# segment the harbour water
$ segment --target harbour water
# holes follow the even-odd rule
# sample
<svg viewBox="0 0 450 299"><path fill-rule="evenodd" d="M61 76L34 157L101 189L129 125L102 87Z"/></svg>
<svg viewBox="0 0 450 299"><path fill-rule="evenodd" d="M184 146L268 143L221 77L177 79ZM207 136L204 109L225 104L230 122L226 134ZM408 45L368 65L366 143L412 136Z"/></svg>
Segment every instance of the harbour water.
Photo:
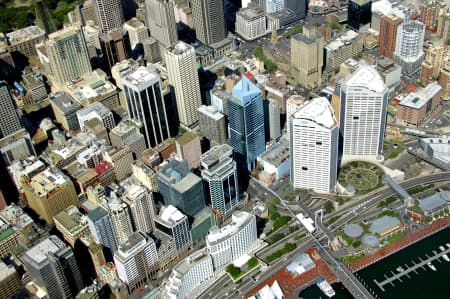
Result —
<svg viewBox="0 0 450 299"><path fill-rule="evenodd" d="M418 262L420 258L425 259L427 254L430 256L434 255L433 251L440 252L439 246L443 245L447 249L446 243L450 243L450 227L447 228L420 241L368 267L361 270L357 273L361 280L367 284L368 289L372 289L378 298L387 299L398 299L402 298L415 299L445 299L450 298L450 262L445 261L441 258L432 262L438 271L432 271L429 267L425 266L417 270L417 274L413 272L409 274L410 278L403 276L401 281L394 281L394 286L388 284L384 286L384 292L375 284L374 279L380 282L385 279L384 275L392 276L391 272L398 273L396 269L400 266L406 269L405 264L412 265L412 261ZM300 292L299 297L307 299L326 298L316 285L314 285ZM337 294L332 298L341 299L353 298L341 284L332 284Z"/></svg>

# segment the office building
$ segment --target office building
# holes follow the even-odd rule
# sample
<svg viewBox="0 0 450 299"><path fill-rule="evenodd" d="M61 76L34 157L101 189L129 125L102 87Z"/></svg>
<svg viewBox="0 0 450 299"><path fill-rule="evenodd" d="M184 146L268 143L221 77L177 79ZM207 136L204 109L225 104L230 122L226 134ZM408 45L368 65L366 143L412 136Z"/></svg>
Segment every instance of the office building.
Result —
<svg viewBox="0 0 450 299"><path fill-rule="evenodd" d="M224 268L224 267L250 251L254 246L257 239L256 217L248 212L237 211L232 214L231 223L221 228L215 227L211 228L209 233L206 238L206 245L209 253L213 261L214 269L216 270Z"/></svg>
<svg viewBox="0 0 450 299"><path fill-rule="evenodd" d="M103 54L105 60L105 64L107 69L106 71L111 70L114 65L125 59L129 58L131 52L128 34L120 28L114 29L106 33L100 34L100 42L101 50Z"/></svg>
<svg viewBox="0 0 450 299"><path fill-rule="evenodd" d="M238 164L239 171L246 169L250 173L255 166L257 157L262 154L265 150L264 114L264 110L261 90L245 76L232 88L232 97L227 103L228 114L230 123L230 135L229 144L233 147Z"/></svg>
<svg viewBox="0 0 450 299"><path fill-rule="evenodd" d="M108 150L102 153L102 157L105 161L110 163L113 167L115 175L116 180L120 182L121 181L127 178L132 174L132 170L133 154L128 147L122 147L120 148L108 148Z"/></svg>
<svg viewBox="0 0 450 299"><path fill-rule="evenodd" d="M127 21L123 26L124 30L126 30L128 34L131 48L133 50L139 44L143 45L142 44L145 39L149 37L148 30L148 28L141 22L135 18L132 19Z"/></svg>
<svg viewBox="0 0 450 299"><path fill-rule="evenodd" d="M307 13L307 0L284 0L284 7L289 9L293 11L298 19L302 19L306 17Z"/></svg>
<svg viewBox="0 0 450 299"><path fill-rule="evenodd" d="M410 93L400 101L400 102L397 106L397 110L395 115L397 121L406 125L418 127L424 123L438 107L440 102L440 98L442 87L435 83L430 83L424 88L419 88L415 91Z"/></svg>
<svg viewBox="0 0 450 299"><path fill-rule="evenodd" d="M133 233L133 229L129 207L111 190L110 196L107 200L107 206L108 212L111 218L111 222L118 245L120 245L125 242L129 236Z"/></svg>
<svg viewBox="0 0 450 299"><path fill-rule="evenodd" d="M318 88L322 83L323 52L324 46L323 40L315 31L313 27L304 26L304 32L295 35L291 37L291 73L294 77L296 82L310 89Z"/></svg>
<svg viewBox="0 0 450 299"><path fill-rule="evenodd" d="M203 190L203 186L201 178L191 172L190 172L187 161L179 160L172 158L162 165L157 173L159 193L163 196L165 205L172 205L181 210L185 214L192 217L203 208L205 207L205 202Z"/></svg>
<svg viewBox="0 0 450 299"><path fill-rule="evenodd" d="M65 241L74 248L76 240L80 239L84 237L90 236L90 233L86 216L80 213L77 207L71 205L56 215L55 214L54 219L55 225L58 230L62 234Z"/></svg>
<svg viewBox="0 0 450 299"><path fill-rule="evenodd" d="M129 236L126 242L120 245L117 251L114 255L114 261L118 276L122 282L128 286L129 292L131 292L141 286L145 285L150 278L158 271L158 258L156 245L153 239L140 232L135 232Z"/></svg>
<svg viewBox="0 0 450 299"><path fill-rule="evenodd" d="M338 143L339 133L339 127L330 103L326 98L320 97L308 102L293 114L291 124L290 148L291 158L291 180L292 186L296 189L309 189L319 193L329 193L334 192L337 181Z"/></svg>
<svg viewBox="0 0 450 299"><path fill-rule="evenodd" d="M118 246L117 241L113 227L111 217L103 206L99 206L88 213L87 217L89 228L96 242L104 247L105 253L111 257L116 251Z"/></svg>
<svg viewBox="0 0 450 299"><path fill-rule="evenodd" d="M226 214L239 204L239 191L237 173L236 163L233 159L233 148L227 144L222 144L213 147L201 156L202 175L205 185L206 198L211 199L211 208L215 211L221 214Z"/></svg>
<svg viewBox="0 0 450 299"><path fill-rule="evenodd" d="M290 97L289 97L286 102L286 129L287 133L286 135L289 140L290 136L290 124L292 119L292 115L299 109L299 107L303 106L305 99L303 96L298 95L294 95Z"/></svg>
<svg viewBox="0 0 450 299"><path fill-rule="evenodd" d="M7 299L21 288L22 284L19 276L15 268L11 265L7 266L3 261L0 261L0 289L2 290L0 295L0 299Z"/></svg>
<svg viewBox="0 0 450 299"><path fill-rule="evenodd" d="M441 96L443 100L448 100L450 96L450 62L446 61L440 73L438 83L442 88Z"/></svg>
<svg viewBox="0 0 450 299"><path fill-rule="evenodd" d="M96 119L100 121L106 129L110 130L115 127L114 118L112 112L107 108L100 102L95 102L84 108L77 111L76 114L79 124L80 129L83 131L85 128L85 123L93 119Z"/></svg>
<svg viewBox="0 0 450 299"><path fill-rule="evenodd" d="M130 118L137 120L143 125L142 132L146 139L147 147L153 147L161 143L169 137L169 128L166 111L164 99L161 88L161 82L160 78L145 67L139 67L123 76L122 80L127 107Z"/></svg>
<svg viewBox="0 0 450 299"><path fill-rule="evenodd" d="M236 13L236 33L240 35L243 39L248 40L253 40L258 38L268 33L267 26L267 22L266 17L263 10L256 8L250 7L241 9Z"/></svg>
<svg viewBox="0 0 450 299"><path fill-rule="evenodd" d="M94 4L97 17L98 24L100 27L102 32L106 33L114 29L121 28L124 21L124 17L123 12L122 5L120 0L92 0L96 3Z"/></svg>
<svg viewBox="0 0 450 299"><path fill-rule="evenodd" d="M359 31L363 26L370 23L372 14L371 10L372 4L372 0L349 0L348 5L348 25L355 30Z"/></svg>
<svg viewBox="0 0 450 299"><path fill-rule="evenodd" d="M19 245L19 241L20 233L17 231L12 227L7 222L0 219L0 258L4 258L10 256L14 249Z"/></svg>
<svg viewBox="0 0 450 299"><path fill-rule="evenodd" d="M419 10L420 18L421 22L425 24L426 30L431 30L435 28L436 28L437 18L439 14L439 10L440 12L438 1L432 0L426 0L428 1L423 1L419 5ZM448 1L447 4L448 6Z"/></svg>
<svg viewBox="0 0 450 299"><path fill-rule="evenodd" d="M325 61L326 71L334 72L339 69L340 65L348 59L361 55L363 51L363 39L362 35L352 30L347 31L331 41L325 46L325 55L326 63Z"/></svg>
<svg viewBox="0 0 450 299"><path fill-rule="evenodd" d="M185 255L192 246L192 240L191 233L187 216L182 213L175 207L171 205L163 206L155 219L155 224L157 229L174 238L175 240L177 251L180 256Z"/></svg>
<svg viewBox="0 0 450 299"><path fill-rule="evenodd" d="M199 122L200 134L214 144L221 144L225 143L226 139L226 133L225 116L217 110L216 106L209 106L201 105L198 110L199 116Z"/></svg>
<svg viewBox="0 0 450 299"><path fill-rule="evenodd" d="M7 33L6 36L9 42L8 49L9 53L18 52L28 58L38 55L35 46L39 44L45 40L46 32L37 26L30 26L23 28Z"/></svg>
<svg viewBox="0 0 450 299"><path fill-rule="evenodd" d="M50 101L55 117L56 121L60 124L65 131L70 132L74 132L80 130L80 127L77 116L77 112L83 107L75 101L68 95L65 93L59 93L50 97Z"/></svg>
<svg viewBox="0 0 450 299"><path fill-rule="evenodd" d="M1 110L0 125L0 138L7 136L14 133L22 128L21 123L9 91L7 85L0 82L0 104L2 108Z"/></svg>
<svg viewBox="0 0 450 299"><path fill-rule="evenodd" d="M175 239L171 236L157 229L153 234L157 248L158 257L159 271L165 272L170 269L173 263L178 259L178 254Z"/></svg>
<svg viewBox="0 0 450 299"><path fill-rule="evenodd" d="M281 108L278 102L274 99L269 99L268 102L268 118L269 136L271 140L279 138L281 135L281 123L280 116Z"/></svg>
<svg viewBox="0 0 450 299"><path fill-rule="evenodd" d="M152 37L150 37L143 40L144 58L148 63L154 63L158 62L162 60L162 58L161 54L162 50L159 45L157 40Z"/></svg>
<svg viewBox="0 0 450 299"><path fill-rule="evenodd" d="M420 77L419 81L423 84L427 84L430 83L439 77L439 73L443 68L444 64L444 60L448 58L448 47L444 45L434 44L429 44L425 51L425 58L421 65Z"/></svg>
<svg viewBox="0 0 450 299"><path fill-rule="evenodd" d="M53 167L54 168L48 168L34 176L24 184L25 196L30 207L43 219L49 224L53 224L54 222L53 217L71 205L79 206L78 198L72 181L57 168Z"/></svg>
<svg viewBox="0 0 450 299"><path fill-rule="evenodd" d="M258 158L259 164L263 170L259 176L259 180L268 186L269 186L275 181L282 179L288 175L290 170L290 149L289 138L284 138L275 143L274 143L268 147L265 153Z"/></svg>
<svg viewBox="0 0 450 299"><path fill-rule="evenodd" d="M341 84L340 97L341 102L339 115L340 123L340 130L343 140L343 151L342 164L347 159L377 159L383 150L384 136L386 124L387 102L388 100L387 95L388 91L381 77L373 67L369 66L361 66Z"/></svg>
<svg viewBox="0 0 450 299"><path fill-rule="evenodd" d="M276 13L277 12L284 8L284 0L265 0L265 4L264 9L266 14Z"/></svg>
<svg viewBox="0 0 450 299"><path fill-rule="evenodd" d="M98 25L98 21L96 12L95 7L95 1L91 0L87 0L82 3L74 8L74 10L70 11L68 14L69 23L72 24L79 23L83 26L87 26L85 25L90 21L94 23L92 24Z"/></svg>
<svg viewBox="0 0 450 299"><path fill-rule="evenodd" d="M56 84L63 85L72 80L80 77L92 71L90 60L87 48L81 28L76 26L70 26L49 35L48 39L45 43L45 47L49 62L49 71Z"/></svg>
<svg viewBox="0 0 450 299"><path fill-rule="evenodd" d="M74 298L84 286L82 280L81 274L76 261L73 250L56 236L52 235L33 247L27 250L20 258L23 263L31 281L46 291L48 298L52 299L69 298Z"/></svg>
<svg viewBox="0 0 450 299"><path fill-rule="evenodd" d="M152 37L156 40L164 47L168 47L174 44L178 41L177 30L174 11L174 2L167 0L146 0L145 2L147 18L147 26L149 29Z"/></svg>
<svg viewBox="0 0 450 299"><path fill-rule="evenodd" d="M140 132L139 128L134 122L130 121L122 121L115 127L111 131L109 135L110 139L112 145L116 147L128 146L129 148L136 157L140 158L143 152L147 147L145 137Z"/></svg>
<svg viewBox="0 0 450 299"><path fill-rule="evenodd" d="M396 45L397 34L398 28L403 21L403 20L394 14L390 14L382 17L381 19L378 40L378 49L379 53L389 59L393 59L393 55Z"/></svg>
<svg viewBox="0 0 450 299"><path fill-rule="evenodd" d="M201 104L200 88L197 67L195 51L193 47L181 41L171 47L166 49L165 58L170 86L174 88L177 106L179 122L187 128L190 128L196 126L198 122L198 114L197 110Z"/></svg>
<svg viewBox="0 0 450 299"><path fill-rule="evenodd" d="M197 39L203 43L209 45L217 43L225 39L226 35L225 17L223 0L193 0L192 3L193 27L195 30Z"/></svg>
<svg viewBox="0 0 450 299"><path fill-rule="evenodd" d="M183 160L187 161L189 169L199 168L200 164L201 146L200 142L200 138L198 134L193 132L185 132L184 134L175 140L175 144L177 153L179 157Z"/></svg>
<svg viewBox="0 0 450 299"><path fill-rule="evenodd" d="M399 25L396 40L396 45L394 55L394 62L401 67L402 74L409 76L414 74L419 71L422 62L424 58L423 45L425 33L425 26L421 22L412 20L412 21L405 22Z"/></svg>
<svg viewBox="0 0 450 299"><path fill-rule="evenodd" d="M154 222L155 218L155 211L152 192L148 191L144 186L140 185L133 185L128 186L126 191L122 197L122 200L129 206L133 220L135 230L143 233L147 233L155 231L155 226Z"/></svg>

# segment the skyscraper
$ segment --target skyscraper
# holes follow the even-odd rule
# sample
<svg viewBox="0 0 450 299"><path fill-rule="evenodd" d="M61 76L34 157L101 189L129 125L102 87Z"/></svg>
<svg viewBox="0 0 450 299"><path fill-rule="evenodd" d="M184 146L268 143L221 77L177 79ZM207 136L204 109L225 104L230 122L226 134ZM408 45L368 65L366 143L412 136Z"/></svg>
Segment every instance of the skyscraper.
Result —
<svg viewBox="0 0 450 299"><path fill-rule="evenodd" d="M47 8L42 0L37 0L35 1L36 21L36 25L38 26L45 31L47 35L55 31L56 31L56 27L50 14L48 8Z"/></svg>
<svg viewBox="0 0 450 299"><path fill-rule="evenodd" d="M411 75L415 73L419 70L424 57L423 45L425 33L425 28L424 24L418 21L411 20L407 22L402 23L398 28L396 40L396 45L394 55L394 62L401 67L402 74Z"/></svg>
<svg viewBox="0 0 450 299"><path fill-rule="evenodd" d="M168 160L165 164L161 166L157 174L159 192L164 198L164 203L167 205L172 205L179 209L186 215L193 217L205 207L205 202L202 182L201 178L196 175L189 170L187 161L183 160L180 161L174 158Z"/></svg>
<svg viewBox="0 0 450 299"><path fill-rule="evenodd" d="M0 113L0 139L15 132L21 129L21 125L19 117L16 110L14 106L13 100L8 89L7 85L1 82L0 83L0 108L1 106Z"/></svg>
<svg viewBox="0 0 450 299"><path fill-rule="evenodd" d="M169 137L169 127L167 119L165 104L161 88L162 84L160 78L145 67L140 67L128 73L122 79L127 106L130 117L139 121L143 126L143 133L146 139L147 147L153 147L161 143Z"/></svg>
<svg viewBox="0 0 450 299"><path fill-rule="evenodd" d="M198 110L199 116L199 123L200 131L201 135L207 138L211 142L217 144L221 144L225 143L226 139L226 131L225 116L217 110L216 106L209 106L201 105Z"/></svg>
<svg viewBox="0 0 450 299"><path fill-rule="evenodd" d="M232 210L239 203L239 189L238 184L236 163L233 159L233 148L227 144L222 144L213 147L201 156L202 176L205 183L206 198L211 198L211 207L215 210L225 214Z"/></svg>
<svg viewBox="0 0 450 299"><path fill-rule="evenodd" d="M155 230L155 223L154 225L155 213L152 193L147 190L144 186L140 185L129 185L125 193L122 198L125 203L130 207L131 212L135 229L138 231L145 233L151 232Z"/></svg>
<svg viewBox="0 0 450 299"><path fill-rule="evenodd" d="M166 47L170 46L176 43L178 39L177 32L175 17L174 12L174 5L173 1L167 0L146 0L145 3L147 15L147 25L150 31L152 37L158 41L162 45Z"/></svg>
<svg viewBox="0 0 450 299"><path fill-rule="evenodd" d="M198 121L198 114L197 110L201 104L201 100L200 89L195 51L193 47L181 41L173 46L166 49L166 60L169 82L174 88L177 106L179 120L182 125L188 128L195 126Z"/></svg>
<svg viewBox="0 0 450 299"><path fill-rule="evenodd" d="M133 230L129 208L114 192L111 192L109 197L107 207L108 205L108 212L111 217L111 221L114 231L115 236L117 241L117 244L120 245L125 242L128 238L133 232Z"/></svg>
<svg viewBox="0 0 450 299"><path fill-rule="evenodd" d="M50 72L56 83L62 85L69 81L82 76L92 71L90 60L86 44L84 39L83 32L78 26L70 26L49 35L49 39L45 43L45 47L48 55Z"/></svg>
<svg viewBox="0 0 450 299"><path fill-rule="evenodd" d="M157 229L174 238L176 243L177 251L180 256L186 254L189 249L192 245L192 239L191 232L189 226L189 222L187 216L180 212L176 207L171 205L167 206L163 206L160 211L155 220L155 224Z"/></svg>
<svg viewBox="0 0 450 299"><path fill-rule="evenodd" d="M208 45L217 43L221 41L226 38L226 33L224 9L224 5L223 0L192 0L193 27L196 31L196 35L197 39L203 43Z"/></svg>
<svg viewBox="0 0 450 299"><path fill-rule="evenodd" d="M393 53L395 49L396 43L397 31L399 26L403 20L397 16L392 14L392 15L383 16L381 19L379 36L378 39L378 49L380 54L390 59L393 59Z"/></svg>
<svg viewBox="0 0 450 299"><path fill-rule="evenodd" d="M100 206L88 213L87 217L90 230L96 242L102 245L105 249L105 253L111 258L117 249L117 241L113 227L111 217L106 209Z"/></svg>
<svg viewBox="0 0 450 299"><path fill-rule="evenodd" d="M129 236L126 242L120 245L114 256L114 261L119 278L128 286L130 292L134 290L141 285L144 285L147 280L158 271L158 258L156 245L153 239L140 232L135 232Z"/></svg>
<svg viewBox="0 0 450 299"><path fill-rule="evenodd" d="M241 170L246 169L250 172L256 164L257 157L265 151L264 113L262 94L261 90L245 76L232 88L232 97L227 103L230 131L230 144L237 155L238 168Z"/></svg>
<svg viewBox="0 0 450 299"><path fill-rule="evenodd" d="M265 0L265 4L264 9L266 13L266 14L275 13L284 8L285 2L284 4L284 0Z"/></svg>
<svg viewBox="0 0 450 299"><path fill-rule="evenodd" d="M358 31L363 26L370 23L372 14L371 10L372 4L372 0L349 0L348 5L348 25L352 28Z"/></svg>
<svg viewBox="0 0 450 299"><path fill-rule="evenodd" d="M298 111L293 114L291 122L290 152L291 154L291 181L294 188L311 189L315 192L324 193L334 192L337 180L337 164L339 129L333 110L328 100L324 97L320 97L304 104Z"/></svg>
<svg viewBox="0 0 450 299"><path fill-rule="evenodd" d="M370 66L362 66L346 79L346 80L341 86L340 94L341 104L339 117L340 121L340 129L343 140L343 163L348 159L376 159L382 151L383 147L387 108L388 92L383 80L374 67Z"/></svg>
<svg viewBox="0 0 450 299"><path fill-rule="evenodd" d="M323 52L324 46L323 40L316 32L314 27L310 26L304 26L304 32L292 36L291 41L291 72L297 83L311 89L319 87L322 83Z"/></svg>
<svg viewBox="0 0 450 299"><path fill-rule="evenodd" d="M72 249L56 236L52 235L25 252L21 257L21 259L31 279L40 287L46 290L50 299L69 298L74 298L83 287L82 278Z"/></svg>
<svg viewBox="0 0 450 299"><path fill-rule="evenodd" d="M122 8L121 0L94 0L95 4L95 8L100 28L103 33L106 33L114 29L122 28L122 24L124 23L123 9Z"/></svg>
<svg viewBox="0 0 450 299"><path fill-rule="evenodd" d="M269 131L269 135L271 140L276 139L281 136L280 113L280 108L281 110L279 103L274 99L269 99L268 108L268 113Z"/></svg>

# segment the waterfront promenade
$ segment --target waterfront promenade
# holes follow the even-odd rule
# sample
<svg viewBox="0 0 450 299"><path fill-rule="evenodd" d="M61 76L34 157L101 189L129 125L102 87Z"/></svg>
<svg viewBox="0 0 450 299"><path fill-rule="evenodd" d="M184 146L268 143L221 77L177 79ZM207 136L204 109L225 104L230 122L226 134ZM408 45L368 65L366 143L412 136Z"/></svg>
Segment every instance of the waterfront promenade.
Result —
<svg viewBox="0 0 450 299"><path fill-rule="evenodd" d="M393 254L412 244L413 244L431 235L446 228L450 225L450 215L448 217L438 220L431 224L399 240L380 249L373 254L368 255L353 263L345 264L352 272L356 272L379 261L380 260Z"/></svg>

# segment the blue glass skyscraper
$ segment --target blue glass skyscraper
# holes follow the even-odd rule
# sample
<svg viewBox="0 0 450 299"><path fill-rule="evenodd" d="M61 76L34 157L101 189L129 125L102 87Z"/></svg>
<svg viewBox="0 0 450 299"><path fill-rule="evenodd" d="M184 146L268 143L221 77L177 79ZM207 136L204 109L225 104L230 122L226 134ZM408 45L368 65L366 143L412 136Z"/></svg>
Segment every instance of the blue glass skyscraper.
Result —
<svg viewBox="0 0 450 299"><path fill-rule="evenodd" d="M232 98L227 102L230 131L230 135L229 144L233 147L238 165L241 170L246 169L250 172L255 166L257 157L265 151L264 113L262 94L261 90L245 76L232 88Z"/></svg>

